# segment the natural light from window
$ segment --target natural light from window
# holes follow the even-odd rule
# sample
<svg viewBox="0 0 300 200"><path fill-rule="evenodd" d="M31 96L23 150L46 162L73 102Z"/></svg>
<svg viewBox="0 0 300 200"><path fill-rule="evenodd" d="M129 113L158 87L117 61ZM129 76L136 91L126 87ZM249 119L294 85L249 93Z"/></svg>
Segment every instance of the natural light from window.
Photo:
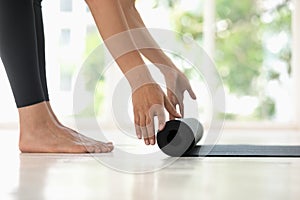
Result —
<svg viewBox="0 0 300 200"><path fill-rule="evenodd" d="M292 17L293 3L289 0L247 0L243 1L215 0L213 5L203 0L136 0L137 7L145 22L148 27L172 30L192 38L197 41L199 45L212 44L212 48L209 53L213 58L224 84L226 95L226 110L225 119L234 122L276 122L286 124L293 122L293 104L291 96L293 85L291 81L292 65L291 61L292 53ZM84 1L70 0L43 1L44 22L46 39L47 69L50 98L58 115L67 118L71 116L73 111L72 102L72 93L76 76L82 64L89 55L101 42L98 32L91 15ZM1 94L0 105L0 122L18 122L17 114L14 102L2 63L0 63L0 90ZM170 54L175 63L190 77L193 87L197 87L198 93L198 100L200 116L207 106L207 99L201 97L201 81L198 76L193 76L191 67L177 56ZM83 117L90 117L94 111L100 117L105 115L105 91L93 91L98 99L95 103L81 113ZM94 77L95 71L101 67L101 58L99 63L91 62L86 73L87 77L98 80L98 84L103 85L107 84L108 77ZM205 36L205 22L215 20L211 27L216 33L212 36ZM210 10L211 14L205 14L205 9ZM177 39L184 42L182 38Z"/></svg>

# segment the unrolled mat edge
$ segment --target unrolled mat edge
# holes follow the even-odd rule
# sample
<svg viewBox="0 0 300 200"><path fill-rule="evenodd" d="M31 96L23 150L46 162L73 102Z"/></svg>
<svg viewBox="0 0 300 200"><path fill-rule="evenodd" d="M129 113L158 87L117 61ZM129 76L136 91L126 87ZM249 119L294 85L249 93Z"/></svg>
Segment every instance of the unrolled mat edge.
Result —
<svg viewBox="0 0 300 200"><path fill-rule="evenodd" d="M300 157L300 146L293 146L271 145L202 145L204 146L197 145L190 151L181 156L182 157Z"/></svg>

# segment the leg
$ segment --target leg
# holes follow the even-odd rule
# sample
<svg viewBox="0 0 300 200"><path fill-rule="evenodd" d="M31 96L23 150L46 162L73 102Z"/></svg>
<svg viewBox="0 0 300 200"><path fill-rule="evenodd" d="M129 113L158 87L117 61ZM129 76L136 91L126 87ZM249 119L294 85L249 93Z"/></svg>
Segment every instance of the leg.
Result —
<svg viewBox="0 0 300 200"><path fill-rule="evenodd" d="M42 6L41 4L42 0L33 0L34 2L34 11L35 25L37 40L37 47L38 57L39 69L40 79L44 95L44 98L46 102L49 111L53 118L59 126L60 126L68 131L70 131L70 134L75 135L73 136L79 137L86 142L91 141L96 142L98 142L94 140L86 137L69 128L64 126L58 119L53 110L50 103L47 84L46 73L45 49L44 28L43 23Z"/></svg>
<svg viewBox="0 0 300 200"><path fill-rule="evenodd" d="M34 2L34 17L36 34L37 46L38 60L39 68L40 80L42 87L44 95L44 99L45 101L49 101L49 97L47 84L46 73L45 51L45 46L44 31L42 14L41 3L42 0L33 0Z"/></svg>
<svg viewBox="0 0 300 200"><path fill-rule="evenodd" d="M55 120L61 125L62 125L57 118L55 114L52 109L49 99L49 95L48 91L46 73L45 49L45 47L44 28L43 21L42 10L42 6L41 4L42 0L33 0L34 15L35 29L37 42L37 46L38 60L39 68L40 80L42 87L44 96L44 100L46 101L48 108L54 119Z"/></svg>
<svg viewBox="0 0 300 200"><path fill-rule="evenodd" d="M18 108L32 105L44 101L44 96L39 77L38 61L36 53L36 37L33 14L32 5L30 0L21 1L15 0L8 1L0 0L1 3L0 8L0 49L1 57L7 73L15 99Z"/></svg>
<svg viewBox="0 0 300 200"><path fill-rule="evenodd" d="M33 0L12 0L8 1L4 0L0 0L0 54L4 64L15 98L19 113L20 123L20 140L19 147L22 152L59 152L72 153L95 152L108 152L112 150L112 145L99 142L88 141L83 144L81 139L58 125L51 114L48 108L41 81L39 66L38 49L37 45L39 38L37 37L35 19L34 15Z"/></svg>

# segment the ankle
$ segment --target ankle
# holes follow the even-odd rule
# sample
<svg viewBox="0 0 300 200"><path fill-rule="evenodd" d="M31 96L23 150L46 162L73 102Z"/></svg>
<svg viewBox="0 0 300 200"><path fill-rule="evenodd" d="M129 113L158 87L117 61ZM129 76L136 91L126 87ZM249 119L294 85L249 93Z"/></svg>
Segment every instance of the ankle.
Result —
<svg viewBox="0 0 300 200"><path fill-rule="evenodd" d="M40 127L50 126L50 125L54 123L50 113L45 102L44 102L33 105L21 108L18 109L19 114L20 128L21 132L25 130L34 130Z"/></svg>

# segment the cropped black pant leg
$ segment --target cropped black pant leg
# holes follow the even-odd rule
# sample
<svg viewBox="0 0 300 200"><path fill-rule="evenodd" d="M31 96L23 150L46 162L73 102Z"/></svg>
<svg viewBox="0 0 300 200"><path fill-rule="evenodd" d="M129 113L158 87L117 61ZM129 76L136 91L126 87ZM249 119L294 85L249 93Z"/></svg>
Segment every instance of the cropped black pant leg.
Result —
<svg viewBox="0 0 300 200"><path fill-rule="evenodd" d="M41 6L41 0L0 0L0 55L6 71L13 93L17 107L19 108L31 105L45 101L49 101L47 85L46 79L45 60L44 33ZM0 94L0 102L1 100L1 96L5 94Z"/></svg>

